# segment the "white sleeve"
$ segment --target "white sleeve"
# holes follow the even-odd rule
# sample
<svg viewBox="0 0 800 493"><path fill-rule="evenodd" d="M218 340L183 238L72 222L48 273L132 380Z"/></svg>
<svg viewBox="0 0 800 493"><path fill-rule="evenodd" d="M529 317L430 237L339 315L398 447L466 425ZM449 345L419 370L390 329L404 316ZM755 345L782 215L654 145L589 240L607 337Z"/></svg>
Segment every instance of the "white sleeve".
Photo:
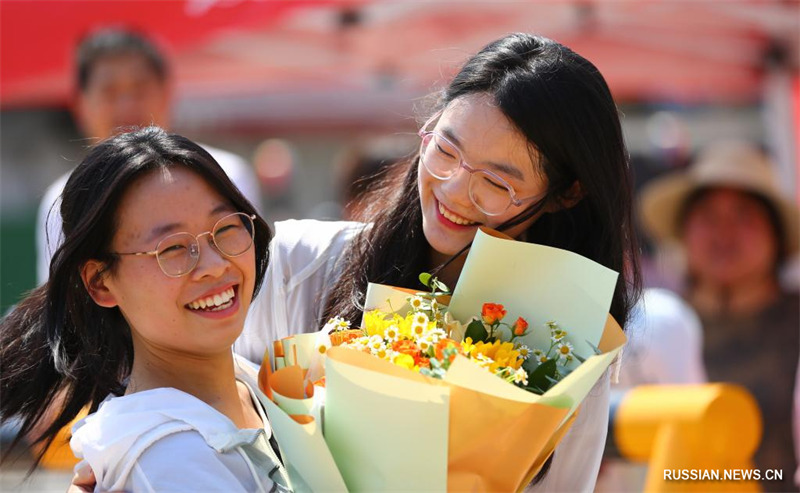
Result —
<svg viewBox="0 0 800 493"><path fill-rule="evenodd" d="M62 221L60 213L61 194L70 174L66 174L54 182L46 191L39 206L35 231L36 239L37 269L37 284L40 285L47 281L49 273L50 262L55 251L60 245L63 240L62 235Z"/></svg>
<svg viewBox="0 0 800 493"><path fill-rule="evenodd" d="M623 388L646 384L678 384L703 383L707 380L702 354L702 328L700 320L695 311L675 293L662 289L646 289L643 298L634 309L632 318L628 326L629 341L622 358L619 387Z"/></svg>
<svg viewBox="0 0 800 493"><path fill-rule="evenodd" d="M265 351L273 342L293 334L313 332L319 329L319 320L330 289L338 276L341 255L355 234L363 228L361 223L305 220L289 220L275 223L275 234L271 243L269 263L261 289L251 304L242 334L234 344L234 352L260 365Z"/></svg>
<svg viewBox="0 0 800 493"><path fill-rule="evenodd" d="M125 491L154 493L159 492L237 492L258 491L259 487L256 483L243 457L236 451L218 453L206 444L201 435L194 431L186 431L169 435L155 442L137 459L125 484Z"/></svg>
<svg viewBox="0 0 800 493"><path fill-rule="evenodd" d="M652 289L645 292L644 302L647 315L647 328L652 336L651 343L645 352L645 362L654 366L657 372L654 383L663 384L673 383L678 384L703 383L707 381L702 352L703 342L701 321L695 311L682 299L677 294L661 289Z"/></svg>
<svg viewBox="0 0 800 493"><path fill-rule="evenodd" d="M582 403L577 416L572 426L555 450L550 470L538 484L527 488L525 492L590 492L594 490L605 445L608 427L610 382L609 371L606 371L589 393Z"/></svg>

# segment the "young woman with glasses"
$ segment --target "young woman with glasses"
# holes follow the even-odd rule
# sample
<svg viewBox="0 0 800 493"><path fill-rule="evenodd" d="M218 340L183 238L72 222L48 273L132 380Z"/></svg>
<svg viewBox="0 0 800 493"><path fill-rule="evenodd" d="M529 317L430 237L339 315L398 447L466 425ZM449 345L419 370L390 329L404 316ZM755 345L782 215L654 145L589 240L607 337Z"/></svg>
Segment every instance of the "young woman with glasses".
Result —
<svg viewBox="0 0 800 493"><path fill-rule="evenodd" d="M420 152L388 172L367 198L364 223L296 221L278 222L264 289L253 305L243 334L234 346L237 353L259 362L270 343L291 333L317 330L330 316L341 315L358 325L368 281L421 289L418 274L433 271L447 284L454 287L465 258L458 255L471 243L479 225L499 229L518 239L571 250L621 273L610 312L624 326L639 291L639 273L631 221L631 177L617 109L604 78L590 62L553 40L526 34L513 34L493 42L469 59L438 99L435 109L420 131ZM592 491L599 467L607 431L609 377L600 380L583 404L576 421L555 452L549 472L540 475L536 489L555 491Z"/></svg>
<svg viewBox="0 0 800 493"><path fill-rule="evenodd" d="M32 292L0 325L0 415L21 417L23 437L45 420L44 430L34 434L35 441L46 444L87 405L93 413L74 426L71 447L92 466L101 490L150 491L288 491L288 481L271 439L253 368L234 357L231 346L241 332L250 302L261 284L268 261L269 228L209 154L185 138L152 127L115 137L98 145L73 172L63 192L61 211L65 240L52 259L49 282Z"/></svg>

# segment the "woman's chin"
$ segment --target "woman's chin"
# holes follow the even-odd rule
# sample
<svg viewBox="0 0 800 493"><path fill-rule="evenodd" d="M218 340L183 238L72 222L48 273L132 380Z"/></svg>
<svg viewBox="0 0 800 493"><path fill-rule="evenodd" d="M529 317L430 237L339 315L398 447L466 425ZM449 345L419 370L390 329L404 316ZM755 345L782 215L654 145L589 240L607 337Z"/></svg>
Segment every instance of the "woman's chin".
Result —
<svg viewBox="0 0 800 493"><path fill-rule="evenodd" d="M455 234L451 232L435 231L429 231L428 228L422 227L427 241L434 254L439 257L448 258L459 253L467 245L474 239L474 232Z"/></svg>

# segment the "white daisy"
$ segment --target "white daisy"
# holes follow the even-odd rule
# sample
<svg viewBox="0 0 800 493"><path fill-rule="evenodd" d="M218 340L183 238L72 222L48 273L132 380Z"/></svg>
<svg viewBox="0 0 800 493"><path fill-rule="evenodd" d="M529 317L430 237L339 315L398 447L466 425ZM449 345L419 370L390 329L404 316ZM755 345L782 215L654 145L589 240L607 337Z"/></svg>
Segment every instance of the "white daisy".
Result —
<svg viewBox="0 0 800 493"><path fill-rule="evenodd" d="M556 346L556 349L559 360L563 363L567 362L572 361L573 357L573 353L574 347L568 342L564 341Z"/></svg>
<svg viewBox="0 0 800 493"><path fill-rule="evenodd" d="M524 386L528 386L528 375L526 371L521 367L515 371L514 375L514 383L522 384Z"/></svg>

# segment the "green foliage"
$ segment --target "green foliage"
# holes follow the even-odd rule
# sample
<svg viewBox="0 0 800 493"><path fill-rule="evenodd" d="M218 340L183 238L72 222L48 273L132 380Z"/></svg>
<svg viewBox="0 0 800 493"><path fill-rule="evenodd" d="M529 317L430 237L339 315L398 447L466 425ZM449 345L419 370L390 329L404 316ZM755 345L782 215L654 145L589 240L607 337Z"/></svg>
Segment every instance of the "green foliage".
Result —
<svg viewBox="0 0 800 493"><path fill-rule="evenodd" d="M539 365L529 376L529 386L541 390L541 394L545 392L556 382L557 372L557 363L555 359L551 359Z"/></svg>
<svg viewBox="0 0 800 493"><path fill-rule="evenodd" d="M489 334L483 324L480 320L474 320L468 324L464 337L467 338L471 338L473 343L482 342L488 342Z"/></svg>
<svg viewBox="0 0 800 493"><path fill-rule="evenodd" d="M424 272L419 275L419 279L422 284L430 289L433 296L443 295L447 295L451 294L450 290L447 285L443 283L429 273Z"/></svg>

